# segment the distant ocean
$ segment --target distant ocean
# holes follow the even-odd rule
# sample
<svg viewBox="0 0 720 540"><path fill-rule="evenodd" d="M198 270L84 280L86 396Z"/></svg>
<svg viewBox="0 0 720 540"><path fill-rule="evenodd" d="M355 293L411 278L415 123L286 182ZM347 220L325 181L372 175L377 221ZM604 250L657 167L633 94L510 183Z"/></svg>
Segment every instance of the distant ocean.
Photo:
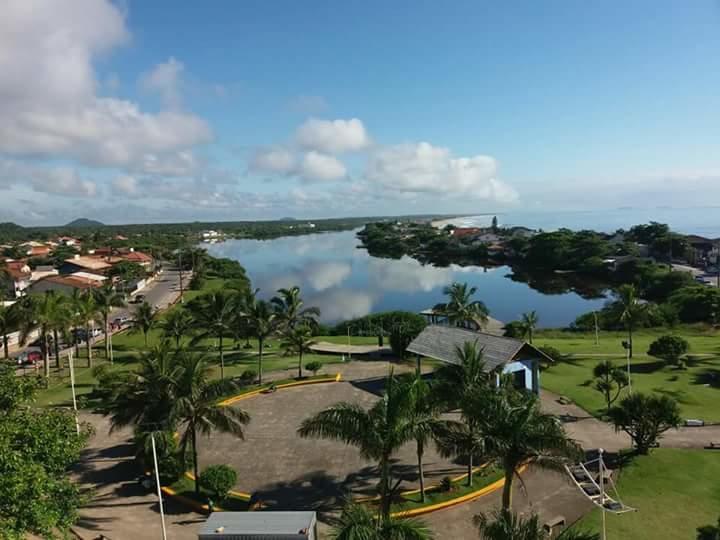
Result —
<svg viewBox="0 0 720 540"><path fill-rule="evenodd" d="M654 221L668 224L673 231L686 234L694 234L714 238L720 238L720 207L697 207L695 208L665 208L647 209L627 208L608 210L576 211L515 211L496 214L500 226L521 226L549 231L565 227L574 230L589 229L604 232L612 232L620 228L626 229L634 225ZM451 219L446 221L457 226L469 227L476 226L490 226L492 214Z"/></svg>

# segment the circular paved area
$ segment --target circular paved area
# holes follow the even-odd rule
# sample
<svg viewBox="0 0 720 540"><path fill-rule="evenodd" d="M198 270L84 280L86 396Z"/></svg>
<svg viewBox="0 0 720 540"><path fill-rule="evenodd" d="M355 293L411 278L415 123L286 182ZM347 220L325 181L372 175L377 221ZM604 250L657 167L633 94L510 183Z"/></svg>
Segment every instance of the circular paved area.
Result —
<svg viewBox="0 0 720 540"><path fill-rule="evenodd" d="M375 393L381 388L381 383L373 377L385 377L388 367L385 362L363 363L354 365L356 373L350 374L361 378L346 382L320 384L280 390L272 394L262 394L233 404L250 414L251 421L246 430L244 442L224 433L199 440L201 469L210 464L228 463L238 471L238 489L249 492L275 509L307 509L326 510L338 506L347 495L374 495L379 478L375 462L364 460L356 447L332 440L299 438L297 431L303 420L340 401L355 402L368 409L379 399ZM417 474L415 444L409 442L395 456L392 474L403 479L403 487L410 489L417 487ZM426 449L424 460L427 484L437 483L444 476L462 474L465 469L462 465L440 458L433 447Z"/></svg>

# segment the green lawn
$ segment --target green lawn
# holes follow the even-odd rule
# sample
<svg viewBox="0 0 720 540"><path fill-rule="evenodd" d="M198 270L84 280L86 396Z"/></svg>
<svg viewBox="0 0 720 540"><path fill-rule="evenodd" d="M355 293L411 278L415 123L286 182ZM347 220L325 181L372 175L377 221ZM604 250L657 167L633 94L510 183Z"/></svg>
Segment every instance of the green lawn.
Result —
<svg viewBox="0 0 720 540"><path fill-rule="evenodd" d="M720 475L720 453L697 450L656 449L648 456L637 457L621 471L618 487L621 498L625 504L636 508L637 512L618 515L606 514L608 538L627 540L644 540L650 538L661 538L665 540L687 540L695 537L697 527L716 523L720 513L720 483L716 480ZM601 516L599 508L581 520L579 525L600 532Z"/></svg>
<svg viewBox="0 0 720 540"><path fill-rule="evenodd" d="M61 371L52 370L49 387L38 391L36 403L41 406L70 406L72 402L69 370L66 365ZM228 350L225 354L225 377L235 377L250 369L257 371L257 363L258 359L256 350ZM263 355L263 369L264 375L274 371L290 369L295 373L298 361L297 356L287 356L280 350L271 346ZM78 397L91 393L96 381L87 365L85 351L82 350L79 358L75 360L76 393ZM142 353L142 347L130 350L122 348L119 351L114 342L114 370L129 370L135 367L137 356ZM332 368L332 364L342 363L342 356L334 355L304 354L303 357L303 375L311 375L304 366L311 361L319 361L324 365L319 374L334 374L338 371ZM101 343L94 351L94 366L107 363L103 355L104 347ZM219 358L217 351L210 351L206 353L216 359L213 365L213 377L220 378ZM32 370L27 370L28 375L32 374Z"/></svg>
<svg viewBox="0 0 720 540"><path fill-rule="evenodd" d="M474 474L471 486L467 486L467 482L466 478L462 478L452 483L453 489L449 491L436 490L426 491L425 503L420 502L420 497L419 493L402 496L402 501L392 505L392 512L406 511L422 507L438 504L449 500L458 498L470 493L481 489L495 482L504 476L502 469L494 468L484 469Z"/></svg>
<svg viewBox="0 0 720 540"><path fill-rule="evenodd" d="M635 352L631 367L633 390L661 393L672 397L678 401L683 418L699 418L709 421L720 421L720 334L716 331L693 327L686 327L675 331L690 342L690 359L687 369L679 370L645 354L650 342L665 332L643 331L635 335ZM577 334L557 331L540 333L535 341L535 345L551 345L570 357L542 371L540 384L546 389L573 399L578 405L594 414L601 414L604 410L603 396L593 388L592 368L600 361L608 358L621 365L626 366L623 350L619 344L624 334L605 332L601 333L599 346L595 345L594 334Z"/></svg>

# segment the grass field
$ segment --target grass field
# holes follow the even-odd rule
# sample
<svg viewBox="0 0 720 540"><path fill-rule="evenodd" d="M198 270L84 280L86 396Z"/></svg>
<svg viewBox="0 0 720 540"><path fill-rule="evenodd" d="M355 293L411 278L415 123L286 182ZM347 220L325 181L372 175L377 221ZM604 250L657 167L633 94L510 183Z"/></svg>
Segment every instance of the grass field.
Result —
<svg viewBox="0 0 720 540"><path fill-rule="evenodd" d="M716 523L720 514L720 483L716 480L720 474L720 453L697 450L655 449L649 456L637 457L621 471L618 486L620 496L625 504L636 508L637 512L618 515L607 514L606 518L608 538L627 540L644 540L650 538L661 538L665 540L688 540L696 537L696 527ZM597 509L584 518L579 525L599 532L601 527L601 514Z"/></svg>
<svg viewBox="0 0 720 540"><path fill-rule="evenodd" d="M690 342L690 358L687 369L680 370L646 354L647 348L652 341L668 331L639 331L634 338L635 353L631 363L631 377L634 390L664 394L678 400L683 418L700 418L707 421L720 422L720 334L715 330L699 327L683 327L675 331ZM548 390L570 397L583 408L594 414L601 414L604 410L603 396L593 388L592 368L601 360L610 359L617 364L626 365L625 355L620 343L626 337L624 333L601 332L599 345L595 345L594 334L578 334L566 332L549 331L538 334L534 344L552 346L569 357L543 371L541 375L541 385Z"/></svg>

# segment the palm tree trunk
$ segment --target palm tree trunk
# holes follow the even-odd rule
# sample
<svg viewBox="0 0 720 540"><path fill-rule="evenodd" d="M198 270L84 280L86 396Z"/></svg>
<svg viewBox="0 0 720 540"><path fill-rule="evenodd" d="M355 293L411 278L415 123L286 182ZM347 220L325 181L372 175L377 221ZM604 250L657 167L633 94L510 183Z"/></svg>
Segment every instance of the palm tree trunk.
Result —
<svg viewBox="0 0 720 540"><path fill-rule="evenodd" d="M258 380L259 384L262 384L262 376L263 372L262 367L263 367L262 363L263 357L263 345L264 339L262 338L258 338L259 343L258 366Z"/></svg>
<svg viewBox="0 0 720 540"><path fill-rule="evenodd" d="M88 368L92 368L92 342L91 329L89 324L85 328L86 334L86 338L87 358L88 362L87 364Z"/></svg>
<svg viewBox="0 0 720 540"><path fill-rule="evenodd" d="M49 354L49 347L48 336L45 328L42 329L42 339L41 341L42 345L42 349L44 368L44 374L47 381L50 375Z"/></svg>
<svg viewBox="0 0 720 540"><path fill-rule="evenodd" d="M54 350L56 361L56 367L59 371L60 368L61 370L60 357L59 338L57 330L53 330Z"/></svg>
<svg viewBox="0 0 720 540"><path fill-rule="evenodd" d="M195 480L195 492L198 497L200 493L199 488L199 473L198 458L196 438L196 431L193 425L191 433L192 435L193 459L193 468Z"/></svg>
<svg viewBox="0 0 720 540"><path fill-rule="evenodd" d="M381 459L380 467L381 471L380 488L381 510L381 517L383 522L389 521L390 517L390 510L391 502L389 490L390 475L389 466L390 455L384 455Z"/></svg>
<svg viewBox="0 0 720 540"><path fill-rule="evenodd" d="M78 336L79 332L79 327L76 326L74 329L74 336L73 338L75 350L75 357L77 358L79 357L80 347L80 341Z"/></svg>
<svg viewBox="0 0 720 540"><path fill-rule="evenodd" d="M425 496L424 473L423 459L424 449L424 445L422 440L417 440L417 450L418 468L420 491L420 499L421 503L425 503Z"/></svg>
<svg viewBox="0 0 720 540"><path fill-rule="evenodd" d="M510 510L512 505L512 486L515 470L512 465L506 464L502 497L502 510Z"/></svg>
<svg viewBox="0 0 720 540"><path fill-rule="evenodd" d="M531 326L529 329L529 342L532 346L533 340L533 329Z"/></svg>
<svg viewBox="0 0 720 540"><path fill-rule="evenodd" d="M632 325L628 325L628 335L629 353L629 357L633 359L633 332Z"/></svg>
<svg viewBox="0 0 720 540"><path fill-rule="evenodd" d="M224 360L223 343L223 339L222 332L219 336L219 351L220 361L221 379L224 380Z"/></svg>
<svg viewBox="0 0 720 540"><path fill-rule="evenodd" d="M103 317L104 322L105 346L105 354L106 360L110 358L110 353L109 330L109 316L105 313Z"/></svg>
<svg viewBox="0 0 720 540"><path fill-rule="evenodd" d="M302 349L302 345L299 351L298 371L298 378L302 379L302 358L303 354Z"/></svg>
<svg viewBox="0 0 720 540"><path fill-rule="evenodd" d="M468 456L468 463L467 482L467 486L472 486L473 478L473 456L471 452Z"/></svg>
<svg viewBox="0 0 720 540"><path fill-rule="evenodd" d="M7 333L3 334L3 343L4 359L8 361L9 355L9 341Z"/></svg>

